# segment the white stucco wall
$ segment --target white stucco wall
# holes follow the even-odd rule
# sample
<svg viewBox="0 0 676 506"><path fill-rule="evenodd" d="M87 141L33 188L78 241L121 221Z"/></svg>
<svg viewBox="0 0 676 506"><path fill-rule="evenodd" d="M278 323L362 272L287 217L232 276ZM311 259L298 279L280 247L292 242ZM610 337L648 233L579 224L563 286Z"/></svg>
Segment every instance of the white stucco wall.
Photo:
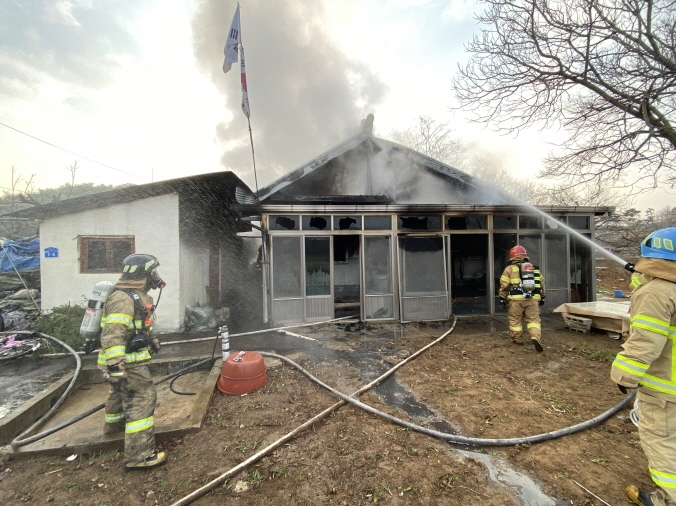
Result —
<svg viewBox="0 0 676 506"><path fill-rule="evenodd" d="M208 306L208 299L206 287L209 283L209 249L205 246L197 246L181 241L180 246L181 283L180 306L185 313L185 305L193 305Z"/></svg>
<svg viewBox="0 0 676 506"><path fill-rule="evenodd" d="M40 225L41 269L41 288L42 310L48 310L56 306L67 304L82 304L88 299L95 284L100 281L117 282L119 274L80 274L78 259L78 236L103 235L133 235L135 239L135 252L155 255L160 262L159 273L167 284L158 307L155 327L157 331L178 331L183 323L183 310L180 305L181 286L179 277L180 265L178 194L169 194L117 205L46 219ZM58 248L58 258L45 258L44 252L47 247ZM159 290L154 290L150 293L156 301Z"/></svg>

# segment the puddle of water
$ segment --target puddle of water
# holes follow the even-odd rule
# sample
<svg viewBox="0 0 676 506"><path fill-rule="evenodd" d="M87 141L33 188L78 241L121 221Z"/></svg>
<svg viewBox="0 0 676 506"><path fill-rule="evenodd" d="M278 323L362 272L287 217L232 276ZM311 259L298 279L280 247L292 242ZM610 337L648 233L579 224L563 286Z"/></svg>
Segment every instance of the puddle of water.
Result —
<svg viewBox="0 0 676 506"><path fill-rule="evenodd" d="M524 506L556 506L556 501L544 493L537 484L528 476L510 467L506 462L479 451L467 450L468 446L450 445L463 455L474 458L482 462L488 471L491 480L500 485L509 487L513 494L517 496ZM432 428L438 431L451 434L458 433L452 426L423 404L419 403L410 392L397 382L392 375L373 389L388 405L398 408L413 417L421 420L420 425ZM374 353L352 352L347 360L354 362L357 356L362 369L362 379L366 382L370 382L384 373L388 369L379 362L380 356ZM362 368L366 365L367 369Z"/></svg>
<svg viewBox="0 0 676 506"><path fill-rule="evenodd" d="M72 359L55 361L35 360L20 360L4 363L0 367L0 419L4 418L50 386L72 369Z"/></svg>
<svg viewBox="0 0 676 506"><path fill-rule="evenodd" d="M480 460L486 466L493 481L512 487L516 490L524 506L555 506L557 501L543 493L539 486L529 477L513 469L508 468L503 461L497 459L486 454L455 448L458 452L466 456Z"/></svg>

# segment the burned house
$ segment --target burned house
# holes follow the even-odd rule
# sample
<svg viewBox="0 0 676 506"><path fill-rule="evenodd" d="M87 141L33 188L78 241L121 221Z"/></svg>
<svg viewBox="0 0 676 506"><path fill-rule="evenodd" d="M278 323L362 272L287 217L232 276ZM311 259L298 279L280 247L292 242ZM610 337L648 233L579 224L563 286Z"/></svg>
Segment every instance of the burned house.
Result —
<svg viewBox="0 0 676 506"><path fill-rule="evenodd" d="M264 238L265 319L274 325L326 320L346 316L369 320L413 321L446 319L451 315L490 315L501 311L497 297L501 272L508 261L508 250L517 243L526 247L533 263L540 266L547 282L546 310L566 302L595 300L593 249L562 226L566 225L592 239L594 235L594 216L610 212L611 208L558 206L542 208L548 218L485 182L403 146L373 136L371 116L364 123L361 132L259 190L260 207L249 206L250 219L260 220Z"/></svg>

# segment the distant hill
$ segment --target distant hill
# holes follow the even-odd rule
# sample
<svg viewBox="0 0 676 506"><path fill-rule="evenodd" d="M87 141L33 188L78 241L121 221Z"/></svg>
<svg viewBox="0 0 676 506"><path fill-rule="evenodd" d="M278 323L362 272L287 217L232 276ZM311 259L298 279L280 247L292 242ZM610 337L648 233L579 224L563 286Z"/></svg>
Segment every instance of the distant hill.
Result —
<svg viewBox="0 0 676 506"><path fill-rule="evenodd" d="M0 237L11 239L19 237L31 237L38 234L38 224L34 222L24 222L2 221L2 215L16 211L46 204L97 193L105 192L132 185L128 184L115 186L111 185L95 185L91 183L82 183L74 185L65 184L55 188L40 189L27 193L5 191L0 197Z"/></svg>

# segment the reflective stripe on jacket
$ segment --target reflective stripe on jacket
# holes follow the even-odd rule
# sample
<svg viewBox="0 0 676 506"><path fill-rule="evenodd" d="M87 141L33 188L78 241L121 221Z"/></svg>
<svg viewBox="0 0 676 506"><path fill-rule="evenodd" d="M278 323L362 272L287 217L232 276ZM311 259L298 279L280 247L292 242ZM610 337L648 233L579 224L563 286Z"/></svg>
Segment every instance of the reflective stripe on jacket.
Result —
<svg viewBox="0 0 676 506"><path fill-rule="evenodd" d="M523 258L513 260L504 270L500 278L500 283L499 296L508 299L523 299L527 298L519 288L521 280L520 268L518 264L524 262ZM540 300L545 294L544 277L537 266L534 266L534 271L535 288L532 293L532 297L527 297L534 300ZM526 256L525 261L529 261Z"/></svg>
<svg viewBox="0 0 676 506"><path fill-rule="evenodd" d="M633 291L630 307L631 324L629 339L622 345L623 351L617 354L611 369L611 379L618 384L633 388L639 386L649 390L651 395L676 403L676 283L663 279L644 274L639 277L638 287ZM664 260L666 267L676 270L676 262Z"/></svg>
<svg viewBox="0 0 676 506"><path fill-rule="evenodd" d="M101 325L102 329L101 340L101 350L98 356L97 364L99 368L104 370L108 367L124 362L127 367L146 363L151 357L147 347L132 353L125 353L126 339L142 328L143 319L134 319L135 308L133 299L121 289L133 289L139 296L143 307L147 304L152 304L152 298L144 291L145 280L136 281L120 280L115 286L116 290L112 293L105 304Z"/></svg>

